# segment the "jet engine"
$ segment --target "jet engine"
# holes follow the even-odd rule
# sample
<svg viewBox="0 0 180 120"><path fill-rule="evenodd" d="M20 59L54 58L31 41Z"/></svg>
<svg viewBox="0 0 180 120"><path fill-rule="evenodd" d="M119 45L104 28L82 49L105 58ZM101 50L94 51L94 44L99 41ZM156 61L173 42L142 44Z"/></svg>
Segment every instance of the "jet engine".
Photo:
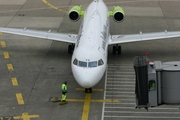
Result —
<svg viewBox="0 0 180 120"><path fill-rule="evenodd" d="M119 6L114 6L114 9L111 11L109 13L110 16L113 16L115 22L119 23L123 21L125 16L124 10Z"/></svg>
<svg viewBox="0 0 180 120"><path fill-rule="evenodd" d="M84 11L82 11L82 6L77 6L79 5L72 7L69 11L69 17L71 21L76 22L80 19L80 17L84 15Z"/></svg>

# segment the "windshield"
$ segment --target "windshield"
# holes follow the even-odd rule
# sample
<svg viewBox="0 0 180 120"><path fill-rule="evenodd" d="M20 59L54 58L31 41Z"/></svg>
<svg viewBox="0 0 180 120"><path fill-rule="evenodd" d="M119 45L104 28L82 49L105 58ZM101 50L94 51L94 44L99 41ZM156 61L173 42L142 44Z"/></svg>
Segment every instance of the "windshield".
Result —
<svg viewBox="0 0 180 120"><path fill-rule="evenodd" d="M103 60L101 59L97 61L89 61L91 62L80 61L75 58L73 62L73 64L78 66L81 67L89 67L90 68L100 66L104 64Z"/></svg>
<svg viewBox="0 0 180 120"><path fill-rule="evenodd" d="M87 67L87 62L79 61L79 66L82 67Z"/></svg>
<svg viewBox="0 0 180 120"><path fill-rule="evenodd" d="M97 61L92 61L94 62L88 62L88 67L97 67Z"/></svg>

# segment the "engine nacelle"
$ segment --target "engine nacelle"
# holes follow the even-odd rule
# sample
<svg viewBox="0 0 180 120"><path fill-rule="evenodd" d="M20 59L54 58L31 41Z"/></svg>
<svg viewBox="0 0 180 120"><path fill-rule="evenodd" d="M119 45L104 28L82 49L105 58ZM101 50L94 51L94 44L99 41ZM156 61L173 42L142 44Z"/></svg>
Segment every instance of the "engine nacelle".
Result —
<svg viewBox="0 0 180 120"><path fill-rule="evenodd" d="M74 22L77 22L80 18L80 17L84 15L84 11L82 11L82 6L77 6L79 5L72 7L69 11L69 19Z"/></svg>
<svg viewBox="0 0 180 120"><path fill-rule="evenodd" d="M109 11L109 16L113 16L115 22L119 22L118 23L123 21L125 16L124 10L119 6L114 6L114 9L111 11Z"/></svg>

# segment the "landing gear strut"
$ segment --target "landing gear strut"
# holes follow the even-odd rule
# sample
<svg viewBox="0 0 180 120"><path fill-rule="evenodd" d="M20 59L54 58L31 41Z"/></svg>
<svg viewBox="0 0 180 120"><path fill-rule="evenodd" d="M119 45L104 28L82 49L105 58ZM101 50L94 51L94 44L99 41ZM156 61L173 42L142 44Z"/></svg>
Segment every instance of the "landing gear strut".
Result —
<svg viewBox="0 0 180 120"><path fill-rule="evenodd" d="M69 46L68 44L68 53L71 54L73 53L75 45L74 44L70 44Z"/></svg>
<svg viewBox="0 0 180 120"><path fill-rule="evenodd" d="M121 46L117 44L114 46L113 47L113 54L117 54L115 53L121 54Z"/></svg>
<svg viewBox="0 0 180 120"><path fill-rule="evenodd" d="M85 93L92 93L92 88L85 88Z"/></svg>

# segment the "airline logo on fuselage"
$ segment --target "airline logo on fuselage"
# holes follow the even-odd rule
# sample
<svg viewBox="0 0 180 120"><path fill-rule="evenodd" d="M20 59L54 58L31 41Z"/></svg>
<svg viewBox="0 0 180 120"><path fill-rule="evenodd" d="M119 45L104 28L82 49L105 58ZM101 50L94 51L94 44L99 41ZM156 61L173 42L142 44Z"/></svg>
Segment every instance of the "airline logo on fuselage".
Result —
<svg viewBox="0 0 180 120"><path fill-rule="evenodd" d="M107 41L108 36L108 32L109 22L110 21L106 20L106 25L103 26L103 31L101 31L101 36L100 36L102 39L102 44L101 46L105 52L106 49Z"/></svg>

